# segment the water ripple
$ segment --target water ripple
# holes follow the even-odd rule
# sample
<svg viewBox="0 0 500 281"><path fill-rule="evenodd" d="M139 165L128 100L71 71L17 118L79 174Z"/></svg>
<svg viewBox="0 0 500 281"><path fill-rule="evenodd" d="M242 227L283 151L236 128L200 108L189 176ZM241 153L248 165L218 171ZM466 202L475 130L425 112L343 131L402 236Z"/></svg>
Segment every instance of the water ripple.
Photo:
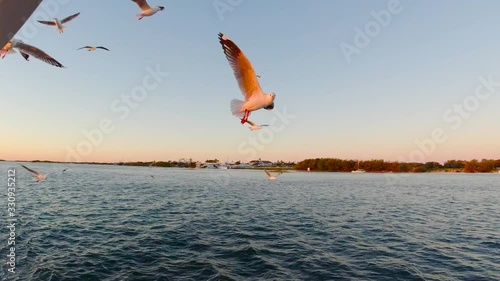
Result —
<svg viewBox="0 0 500 281"><path fill-rule="evenodd" d="M500 194L497 175L462 175L438 174L412 175L400 185L389 184L381 174L301 173L287 173L274 182L268 181L260 171L220 171L79 165L75 165L63 175L55 175L36 185L30 181L32 176L20 174L17 197L18 221L16 227L16 275L9 274L7 263L2 266L0 279L19 280L320 280L500 280ZM228 173L229 185L222 185L212 180L213 173ZM57 164L37 163L35 169L58 168ZM2 243L0 251L7 254L6 243ZM1 207L7 209L3 199Z"/></svg>

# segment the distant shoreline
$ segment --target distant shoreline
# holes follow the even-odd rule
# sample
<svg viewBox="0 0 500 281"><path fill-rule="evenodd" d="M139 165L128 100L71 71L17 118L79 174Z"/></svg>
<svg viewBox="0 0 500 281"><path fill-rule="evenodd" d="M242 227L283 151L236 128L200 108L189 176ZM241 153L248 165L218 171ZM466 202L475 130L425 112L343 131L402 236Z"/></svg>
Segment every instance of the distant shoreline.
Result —
<svg viewBox="0 0 500 281"><path fill-rule="evenodd" d="M229 169L269 170L288 171L292 170L303 172L327 172L350 173L359 169L363 173L382 173L386 174L417 173L445 173L449 174L474 173L500 173L500 160L487 159L466 161L467 160L451 160L447 161L442 165L436 162L417 163L389 162L379 159L359 161L353 160L347 160L332 158L317 158L313 159L306 159L297 163L278 161L274 163L267 161L268 165L252 164L240 165L238 160L236 163L224 163L216 162L211 164L224 164ZM41 160L8 160L0 159L3 162L20 162L43 163L66 164L104 165L121 166L127 166L175 168L212 169L214 168L200 167L196 165L200 161L152 161L144 162L140 161L128 162L68 162Z"/></svg>

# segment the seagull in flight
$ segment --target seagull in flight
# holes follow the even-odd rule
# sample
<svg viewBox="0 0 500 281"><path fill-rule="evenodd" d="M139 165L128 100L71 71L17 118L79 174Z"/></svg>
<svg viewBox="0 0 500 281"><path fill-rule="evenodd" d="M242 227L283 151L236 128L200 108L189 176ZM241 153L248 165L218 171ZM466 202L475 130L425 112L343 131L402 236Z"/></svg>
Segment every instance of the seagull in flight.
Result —
<svg viewBox="0 0 500 281"><path fill-rule="evenodd" d="M253 68L250 62L245 55L234 42L225 35L219 32L219 41L226 57L231 67L238 82L240 90L245 98L244 101L233 99L231 102L231 111L234 116L241 118L241 124L247 123L250 112L263 108L267 110L272 110L274 107L275 93L264 93L260 86Z"/></svg>
<svg viewBox="0 0 500 281"><path fill-rule="evenodd" d="M275 180L277 176L283 173L284 172L280 172L275 176L274 176L266 170L264 170L267 175L269 180Z"/></svg>
<svg viewBox="0 0 500 281"><path fill-rule="evenodd" d="M68 168L65 168L65 170L64 168L62 172L65 172Z"/></svg>
<svg viewBox="0 0 500 281"><path fill-rule="evenodd" d="M35 181L38 182L41 180L45 180L47 176L48 175L44 175L23 165L21 165L22 167L35 174L36 176Z"/></svg>
<svg viewBox="0 0 500 281"><path fill-rule="evenodd" d="M108 51L110 50L102 46L92 47L94 46L85 46L77 49L78 50L86 48L89 50L87 51L95 51L97 49L102 49Z"/></svg>
<svg viewBox="0 0 500 281"><path fill-rule="evenodd" d="M261 78L261 75L268 70L266 68L264 71L257 75L256 76L257 78Z"/></svg>
<svg viewBox="0 0 500 281"><path fill-rule="evenodd" d="M257 125L251 121L249 120L248 120L245 122L251 125L249 128L251 131L263 129L261 128L265 126L270 126L268 125Z"/></svg>
<svg viewBox="0 0 500 281"><path fill-rule="evenodd" d="M64 66L56 60L41 50L35 47L25 43L21 40L12 39L10 42L5 45L2 49L5 57L5 53L12 53L10 49L17 49L26 60L29 60L29 56L32 56L47 63L60 68L64 68Z"/></svg>
<svg viewBox="0 0 500 281"><path fill-rule="evenodd" d="M62 25L74 19L79 16L80 13L77 13L60 20L56 18L55 17L53 21L37 21L40 23L48 25L56 26L57 30L61 33L63 33L63 31L65 28L66 27Z"/></svg>
<svg viewBox="0 0 500 281"><path fill-rule="evenodd" d="M136 15L138 19L139 20L140 20L144 17L146 17L151 16L155 14L159 11L163 11L165 9L164 6L160 6L150 7L146 0L131 0L134 2L138 5L141 10L141 13L137 14Z"/></svg>

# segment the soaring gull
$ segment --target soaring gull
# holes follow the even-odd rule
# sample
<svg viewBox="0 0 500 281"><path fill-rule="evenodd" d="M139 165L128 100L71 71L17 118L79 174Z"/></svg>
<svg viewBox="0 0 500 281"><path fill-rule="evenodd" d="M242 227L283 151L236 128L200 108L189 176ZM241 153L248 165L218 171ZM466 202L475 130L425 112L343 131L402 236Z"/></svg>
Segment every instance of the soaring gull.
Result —
<svg viewBox="0 0 500 281"><path fill-rule="evenodd" d="M92 47L94 46L85 46L83 47L82 47L76 50L78 50L86 48L89 50L87 51L95 51L97 49L102 49L108 51L110 50L102 46Z"/></svg>
<svg viewBox="0 0 500 281"><path fill-rule="evenodd" d="M63 33L63 31L65 28L66 27L62 25L76 18L81 13L77 13L60 20L56 18L55 17L53 21L37 21L43 24L49 25L56 26L57 30L61 33Z"/></svg>
<svg viewBox="0 0 500 281"><path fill-rule="evenodd" d="M45 180L47 176L48 175L44 175L23 165L21 165L22 167L35 174L36 176L35 181L38 182L41 180Z"/></svg>
<svg viewBox="0 0 500 281"><path fill-rule="evenodd" d="M8 54L13 48L18 49L25 59L28 60L30 55L47 63L57 67L64 68L64 66L56 60L41 50L35 47L25 43L21 40L13 39L1 49Z"/></svg>
<svg viewBox="0 0 500 281"><path fill-rule="evenodd" d="M159 11L163 11L165 9L164 6L160 6L150 7L146 0L131 0L134 2L138 5L141 10L141 13L137 14L136 15L138 19L139 20L140 20L144 17L146 17L151 16L155 14Z"/></svg>
<svg viewBox="0 0 500 281"><path fill-rule="evenodd" d="M264 93L260 86L253 68L250 62L244 54L234 42L222 33L219 33L219 41L226 57L233 71L238 83L241 92L245 98L244 101L233 99L231 102L231 111L233 115L241 118L241 124L247 123L250 112L258 110L263 108L267 110L272 110L274 106L275 93Z"/></svg>
<svg viewBox="0 0 500 281"><path fill-rule="evenodd" d="M275 176L274 177L271 173L266 170L263 171L267 174L269 180L275 180L277 176L283 173L284 172L280 172Z"/></svg>

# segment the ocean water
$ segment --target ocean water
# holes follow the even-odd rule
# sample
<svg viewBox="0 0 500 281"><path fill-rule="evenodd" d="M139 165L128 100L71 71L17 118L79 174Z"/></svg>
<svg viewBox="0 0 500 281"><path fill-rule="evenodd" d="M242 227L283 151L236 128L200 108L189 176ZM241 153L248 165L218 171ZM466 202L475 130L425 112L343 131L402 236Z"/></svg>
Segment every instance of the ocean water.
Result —
<svg viewBox="0 0 500 281"><path fill-rule="evenodd" d="M7 169L16 167L15 273L9 272L10 265L2 261L1 280L500 280L500 174L414 174L410 175L323 173L291 172L280 175L276 181L269 181L263 171L189 169L34 163L24 163L29 167L49 174L47 180L35 184L31 174L17 163L0 161L0 184L4 190L0 202L3 226L1 230L0 254L6 262L10 253L7 208Z"/></svg>

